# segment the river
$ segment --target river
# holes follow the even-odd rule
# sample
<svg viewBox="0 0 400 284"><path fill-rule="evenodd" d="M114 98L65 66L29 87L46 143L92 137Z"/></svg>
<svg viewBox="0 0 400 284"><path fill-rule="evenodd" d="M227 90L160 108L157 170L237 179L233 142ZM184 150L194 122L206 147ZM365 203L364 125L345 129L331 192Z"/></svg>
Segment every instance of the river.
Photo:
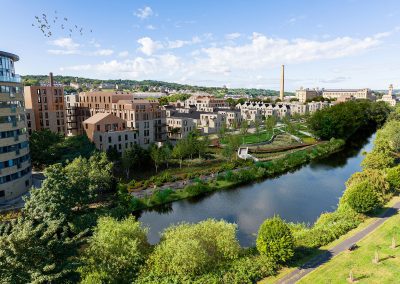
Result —
<svg viewBox="0 0 400 284"><path fill-rule="evenodd" d="M177 201L155 209L142 211L137 216L142 223L149 228L149 242L154 243L159 241L160 232L168 226L182 222L197 222L208 218L223 219L238 225L238 238L242 246L249 246L254 245L258 228L264 219L277 215L290 222L297 222L314 223L321 213L335 210L339 199L345 188L344 182L354 173L361 170L360 164L363 158L363 151L371 151L375 134L358 137L348 142L345 149L326 158L314 161L292 172L270 179L232 189L215 192L208 195L187 200Z"/></svg>

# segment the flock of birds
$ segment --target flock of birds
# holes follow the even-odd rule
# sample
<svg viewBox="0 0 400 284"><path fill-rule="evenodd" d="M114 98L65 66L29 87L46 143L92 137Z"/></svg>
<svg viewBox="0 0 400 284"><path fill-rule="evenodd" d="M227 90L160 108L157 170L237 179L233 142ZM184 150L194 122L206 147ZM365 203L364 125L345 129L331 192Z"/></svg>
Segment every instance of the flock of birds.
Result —
<svg viewBox="0 0 400 284"><path fill-rule="evenodd" d="M41 16L35 16L36 23L32 23L32 27L35 27L39 29L45 37L50 37L53 35L52 28L59 26L62 30L67 32L70 38L75 33L76 33L81 36L83 36L84 32L84 28L79 26L75 24L72 24L69 22L67 17L60 17L59 19L58 14L56 10L53 17L52 18L48 18L46 14L43 13ZM92 29L90 29L90 33L93 33Z"/></svg>

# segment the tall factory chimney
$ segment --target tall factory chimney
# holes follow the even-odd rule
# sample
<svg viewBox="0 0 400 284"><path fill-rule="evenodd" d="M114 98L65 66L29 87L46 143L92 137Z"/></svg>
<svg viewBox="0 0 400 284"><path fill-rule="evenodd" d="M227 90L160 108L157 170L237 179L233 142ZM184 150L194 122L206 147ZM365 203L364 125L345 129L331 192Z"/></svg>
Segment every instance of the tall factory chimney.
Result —
<svg viewBox="0 0 400 284"><path fill-rule="evenodd" d="M49 79L50 83L49 81L51 87L55 86L54 85L53 73L51 71L49 74Z"/></svg>
<svg viewBox="0 0 400 284"><path fill-rule="evenodd" d="M281 75L280 90L280 100L283 101L284 99L284 82L285 84L284 79L284 65L282 65L281 68Z"/></svg>

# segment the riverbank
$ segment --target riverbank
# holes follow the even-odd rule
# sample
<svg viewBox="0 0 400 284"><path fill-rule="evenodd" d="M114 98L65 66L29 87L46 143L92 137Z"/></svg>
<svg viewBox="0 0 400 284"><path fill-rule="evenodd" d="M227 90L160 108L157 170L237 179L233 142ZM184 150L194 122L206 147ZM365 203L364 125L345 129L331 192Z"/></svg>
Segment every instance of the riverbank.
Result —
<svg viewBox="0 0 400 284"><path fill-rule="evenodd" d="M314 160L326 157L343 149L345 141L338 139L331 139L331 141L323 142L288 154L284 156L270 161L262 162L258 162L252 165L242 168L225 171L184 181L179 181L170 186L167 185L160 188L149 189L147 192L133 192L129 193L126 185L119 185L119 191L120 195L129 205L132 211L147 209L183 199L204 195L208 193L220 190L232 188L270 178L273 178L294 170ZM132 196L130 199L127 195Z"/></svg>

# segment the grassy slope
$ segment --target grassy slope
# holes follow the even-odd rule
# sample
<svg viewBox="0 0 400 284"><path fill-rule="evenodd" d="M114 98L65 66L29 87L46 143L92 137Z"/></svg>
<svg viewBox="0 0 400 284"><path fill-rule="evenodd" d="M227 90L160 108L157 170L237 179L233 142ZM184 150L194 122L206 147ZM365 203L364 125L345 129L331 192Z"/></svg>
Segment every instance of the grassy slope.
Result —
<svg viewBox="0 0 400 284"><path fill-rule="evenodd" d="M353 274L359 283L399 283L400 275L400 249L399 245L395 250L390 248L393 234L396 238L398 244L400 241L400 215L398 214L388 220L376 230L357 244L361 247L350 253L345 251L333 259L301 280L299 283L345 283L351 269L353 270ZM379 264L373 264L372 259L378 246L381 260Z"/></svg>
<svg viewBox="0 0 400 284"><path fill-rule="evenodd" d="M363 222L356 228L348 232L347 234L343 235L336 240L332 242L325 246L321 246L321 250L328 250L339 244L341 242L351 237L359 232L379 218L377 217L372 217L367 219ZM292 267L283 267L276 276L268 277L258 282L261 284L272 284L294 270L296 267L300 266L318 254L319 253L310 255L306 258L299 261ZM394 197L387 205L376 213L377 216L389 207L396 203L396 202L400 201L400 197ZM313 273L316 273L320 270L318 269L309 276L304 278L301 283L315 283L309 281L305 282L303 281L308 279ZM321 283L330 283L331 279L326 279ZM400 243L400 230L399 232L399 245ZM345 281L339 282L338 283L345 283ZM329 265L332 261L328 263ZM400 272L400 265L399 270ZM337 283L333 282L331 283Z"/></svg>

